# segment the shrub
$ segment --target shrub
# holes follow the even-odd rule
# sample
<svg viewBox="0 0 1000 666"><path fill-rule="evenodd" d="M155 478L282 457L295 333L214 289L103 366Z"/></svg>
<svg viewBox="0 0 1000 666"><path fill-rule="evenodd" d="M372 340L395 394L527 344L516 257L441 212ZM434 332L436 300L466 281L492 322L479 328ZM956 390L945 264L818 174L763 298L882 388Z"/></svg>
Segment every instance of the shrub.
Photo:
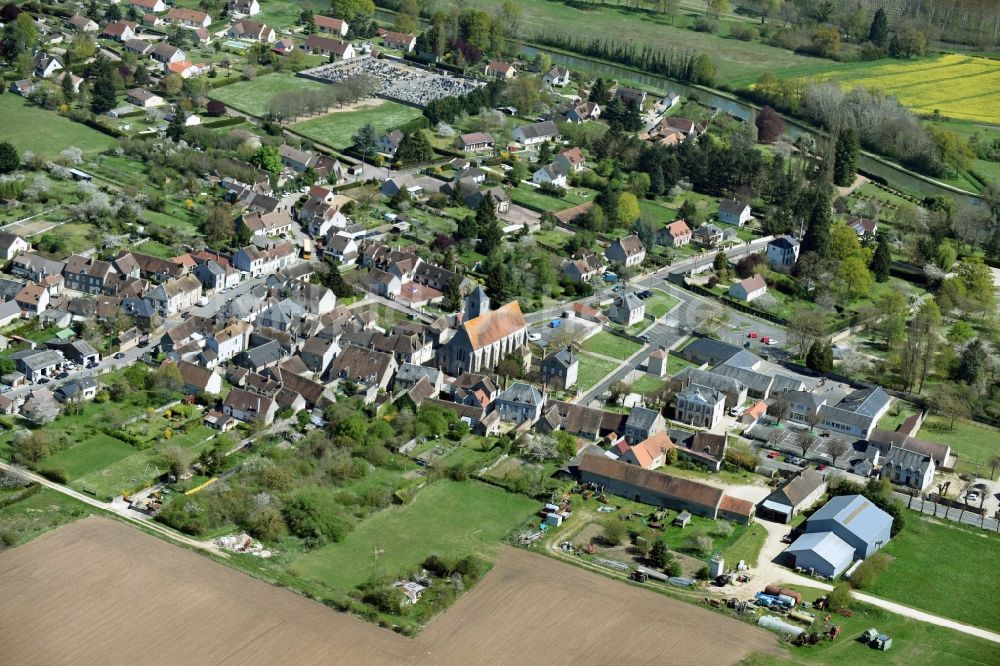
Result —
<svg viewBox="0 0 1000 666"><path fill-rule="evenodd" d="M39 473L46 478L52 481L63 484L67 483L68 479L67 472L61 468L44 468L39 470Z"/></svg>
<svg viewBox="0 0 1000 666"><path fill-rule="evenodd" d="M879 552L872 555L863 562L854 572L851 576L850 581L851 585L858 589L867 589L873 586L877 580L888 567L891 560L890 556L884 553Z"/></svg>
<svg viewBox="0 0 1000 666"><path fill-rule="evenodd" d="M603 539L608 545L617 546L623 542L628 532L628 527L625 522L619 519L613 519L604 526Z"/></svg>
<svg viewBox="0 0 1000 666"><path fill-rule="evenodd" d="M717 520L712 533L721 538L726 538L732 535L734 531L733 523L723 520Z"/></svg>
<svg viewBox="0 0 1000 666"><path fill-rule="evenodd" d="M692 26L693 31L714 34L719 31L719 22L704 16L698 16Z"/></svg>
<svg viewBox="0 0 1000 666"><path fill-rule="evenodd" d="M829 608L835 610L842 608L849 608L853 600L850 591L850 586L845 582L840 582L834 586L834 588L828 596Z"/></svg>

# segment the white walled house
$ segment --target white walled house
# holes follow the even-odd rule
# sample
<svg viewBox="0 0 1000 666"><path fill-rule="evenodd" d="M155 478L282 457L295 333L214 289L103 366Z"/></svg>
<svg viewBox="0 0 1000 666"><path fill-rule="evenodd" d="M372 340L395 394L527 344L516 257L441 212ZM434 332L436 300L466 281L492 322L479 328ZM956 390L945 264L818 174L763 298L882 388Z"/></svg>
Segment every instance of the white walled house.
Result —
<svg viewBox="0 0 1000 666"><path fill-rule="evenodd" d="M731 286L728 292L730 296L740 301L750 302L764 295L767 290L767 286L763 277L758 274L756 274Z"/></svg>
<svg viewBox="0 0 1000 666"><path fill-rule="evenodd" d="M789 235L784 235L770 241L767 246L767 258L768 264L772 269L783 268L788 269L794 266L798 259L800 250L800 244L795 238Z"/></svg>
<svg viewBox="0 0 1000 666"><path fill-rule="evenodd" d="M719 220L724 223L739 227L743 227L751 218L751 207L747 204L734 199L729 198L720 203L718 216Z"/></svg>

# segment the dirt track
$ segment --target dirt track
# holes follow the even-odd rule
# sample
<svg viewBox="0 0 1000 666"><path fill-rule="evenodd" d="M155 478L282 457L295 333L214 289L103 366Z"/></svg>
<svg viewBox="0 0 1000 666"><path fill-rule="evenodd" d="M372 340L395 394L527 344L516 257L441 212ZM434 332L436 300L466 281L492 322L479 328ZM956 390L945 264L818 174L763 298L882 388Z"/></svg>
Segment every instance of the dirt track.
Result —
<svg viewBox="0 0 1000 666"><path fill-rule="evenodd" d="M59 529L0 556L0 662L22 664L191 663L422 663L447 664L504 663L680 663L719 664L736 662L748 654L776 650L774 636L708 611L622 584L537 555L511 549L503 551L490 575L414 641L271 586L109 519L89 518Z"/></svg>

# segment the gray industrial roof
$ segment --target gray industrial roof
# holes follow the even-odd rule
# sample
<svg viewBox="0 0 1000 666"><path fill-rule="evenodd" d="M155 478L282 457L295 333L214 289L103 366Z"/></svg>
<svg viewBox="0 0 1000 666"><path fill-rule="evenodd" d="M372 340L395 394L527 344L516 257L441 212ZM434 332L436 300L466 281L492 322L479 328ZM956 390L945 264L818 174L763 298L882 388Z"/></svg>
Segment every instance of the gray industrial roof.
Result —
<svg viewBox="0 0 1000 666"><path fill-rule="evenodd" d="M865 497L861 495L850 495L836 497L832 499L809 518L809 524L815 521L832 520L841 524L849 531L867 543L870 543L891 525L893 519L889 514L881 510Z"/></svg>
<svg viewBox="0 0 1000 666"><path fill-rule="evenodd" d="M830 564L838 574L849 566L854 558L855 548L832 532L804 533L786 549L786 553L798 556L805 552L811 552Z"/></svg>

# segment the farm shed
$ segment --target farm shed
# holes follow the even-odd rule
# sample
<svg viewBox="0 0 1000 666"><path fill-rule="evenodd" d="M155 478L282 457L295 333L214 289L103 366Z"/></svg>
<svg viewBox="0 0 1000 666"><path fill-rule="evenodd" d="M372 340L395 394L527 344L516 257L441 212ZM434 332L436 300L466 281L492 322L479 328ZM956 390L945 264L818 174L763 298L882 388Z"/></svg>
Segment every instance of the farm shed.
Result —
<svg viewBox="0 0 1000 666"><path fill-rule="evenodd" d="M826 492L827 484L825 477L821 474L813 470L804 470L766 498L760 505L759 515L768 519L784 523L789 522L797 513L810 507Z"/></svg>
<svg viewBox="0 0 1000 666"><path fill-rule="evenodd" d="M849 544L832 532L803 533L784 553L794 559L794 566L806 569L812 569L823 576L834 577L838 575L850 566L854 557L854 548Z"/></svg>
<svg viewBox="0 0 1000 666"><path fill-rule="evenodd" d="M810 517L806 524L805 532L810 533L832 532L852 546L858 559L866 558L888 542L893 519L889 514L883 511L862 495L835 497Z"/></svg>

